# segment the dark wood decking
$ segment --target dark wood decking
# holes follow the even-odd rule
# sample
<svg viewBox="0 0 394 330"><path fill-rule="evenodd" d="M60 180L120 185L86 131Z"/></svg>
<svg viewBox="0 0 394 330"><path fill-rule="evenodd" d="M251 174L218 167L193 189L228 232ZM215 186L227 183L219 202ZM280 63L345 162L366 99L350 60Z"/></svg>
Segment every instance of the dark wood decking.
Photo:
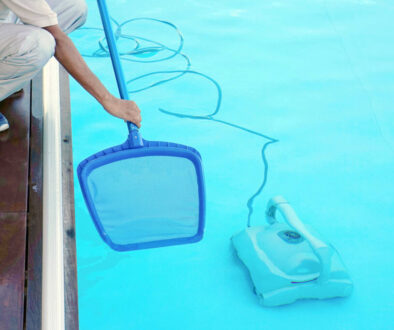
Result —
<svg viewBox="0 0 394 330"><path fill-rule="evenodd" d="M42 75L38 75L24 90L24 95L17 99L8 99L0 103L0 111L9 119L11 129L0 134L0 330L37 330L41 329L42 265L43 201L43 158L43 128ZM62 140L63 209L64 225L64 262L65 284L65 330L78 330L78 303L76 261L72 153L68 76L62 69L60 75L61 80Z"/></svg>
<svg viewBox="0 0 394 330"><path fill-rule="evenodd" d="M42 268L43 212L43 160L42 156L43 152L43 107L42 84L42 75L40 74L32 81L31 118L30 160L29 195L29 204L28 223L27 244L26 283L27 289L25 299L25 326L26 330L30 330L41 329L42 287Z"/></svg>
<svg viewBox="0 0 394 330"><path fill-rule="evenodd" d="M26 240L28 204L29 153L30 135L30 109L31 83L24 90L24 95L16 99L8 99L0 103L0 110L8 119L11 127L8 131L0 133L0 329L22 329L24 317L24 293Z"/></svg>
<svg viewBox="0 0 394 330"><path fill-rule="evenodd" d="M69 82L68 75L65 70L61 67L60 74L60 86L62 86L60 93L61 113L62 158L63 209L64 233L64 276L65 298L65 329L70 330L79 330L78 305L77 274L76 245L75 222L74 193L73 168L72 145L71 119Z"/></svg>

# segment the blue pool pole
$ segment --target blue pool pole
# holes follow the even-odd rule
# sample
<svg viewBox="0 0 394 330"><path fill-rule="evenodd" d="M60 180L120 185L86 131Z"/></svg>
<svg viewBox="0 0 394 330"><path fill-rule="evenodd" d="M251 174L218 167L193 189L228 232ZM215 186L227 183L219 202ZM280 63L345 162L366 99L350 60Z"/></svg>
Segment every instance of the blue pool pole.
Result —
<svg viewBox="0 0 394 330"><path fill-rule="evenodd" d="M97 0L98 5L101 18L106 38L115 75L121 99L127 100L129 99L123 71L120 61L119 53L116 44L116 40L115 40L106 3L105 0ZM130 140L135 147L142 146L142 140L137 126L127 120L127 124L130 135L129 134Z"/></svg>

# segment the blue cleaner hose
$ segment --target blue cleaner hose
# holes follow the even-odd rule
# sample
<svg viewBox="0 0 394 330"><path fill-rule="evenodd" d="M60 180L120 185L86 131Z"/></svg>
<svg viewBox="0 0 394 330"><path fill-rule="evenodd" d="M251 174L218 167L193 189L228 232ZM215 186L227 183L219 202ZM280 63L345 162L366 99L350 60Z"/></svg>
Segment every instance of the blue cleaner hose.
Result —
<svg viewBox="0 0 394 330"><path fill-rule="evenodd" d="M221 109L222 95L222 91L218 82L211 77L203 73L189 69L191 68L191 62L188 56L182 53L184 43L184 39L181 32L173 23L163 20L146 17L139 17L126 20L121 23L112 18L111 19L114 26L115 39L118 41L122 39L130 42L130 47L127 51L119 52L121 60L143 64L147 63L162 62L178 56L182 58L184 62L184 68L179 70L157 71L150 72L130 79L126 82L129 94L133 94L141 92L179 78L185 75L192 75L201 77L206 80L214 86L217 92L217 100L213 111L207 115L198 116L175 112L160 108L158 110L167 115L185 119L198 120L206 120L231 127L242 131L248 134L252 134L260 137L265 141L262 146L261 155L264 168L262 181L257 190L248 199L246 204L248 211L247 226L251 227L251 221L254 210L254 201L262 192L267 183L269 166L266 155L266 151L268 146L279 141L279 140L264 134L230 122L215 118ZM178 40L178 44L176 48L171 48L155 40L135 35L123 33L123 30L127 25L137 21L141 21L158 23L175 30ZM152 76L165 74L174 74L169 78L162 79L142 88L133 89L133 83L141 79ZM105 35L98 40L98 48L90 54L81 54L85 57L109 57L109 51L106 44ZM103 28L84 27L78 30L94 30L104 34ZM164 51L169 54L159 59L153 57ZM142 43L148 43L149 46L142 47Z"/></svg>

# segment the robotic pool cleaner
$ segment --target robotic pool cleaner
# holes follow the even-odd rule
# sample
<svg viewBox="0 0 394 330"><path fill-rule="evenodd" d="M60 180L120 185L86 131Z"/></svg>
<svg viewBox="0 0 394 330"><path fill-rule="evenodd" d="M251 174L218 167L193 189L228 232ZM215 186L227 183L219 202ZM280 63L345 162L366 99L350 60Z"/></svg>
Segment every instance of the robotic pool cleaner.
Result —
<svg viewBox="0 0 394 330"><path fill-rule="evenodd" d="M333 246L322 241L308 230L298 217L288 202L282 196L276 196L269 201L266 212L266 219L269 225L249 227L232 237L232 242L238 256L248 269L261 304L265 306L277 306L292 303L299 299L305 299L309 298L320 299L339 297L345 297L351 294L353 286L352 282L339 255ZM278 222L276 216L278 209L287 223Z"/></svg>

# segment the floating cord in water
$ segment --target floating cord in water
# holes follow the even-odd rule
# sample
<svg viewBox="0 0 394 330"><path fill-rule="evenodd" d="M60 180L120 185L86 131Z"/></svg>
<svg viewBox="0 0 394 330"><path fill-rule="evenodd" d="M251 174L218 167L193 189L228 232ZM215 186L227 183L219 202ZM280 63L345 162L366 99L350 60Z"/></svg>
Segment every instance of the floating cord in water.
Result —
<svg viewBox="0 0 394 330"><path fill-rule="evenodd" d="M257 190L247 201L248 214L247 225L249 228L251 224L251 219L254 209L253 205L255 200L262 192L267 182L269 166L266 156L266 150L269 145L278 142L278 140L269 136L236 124L213 117L219 113L222 99L222 91L218 82L211 77L198 71L190 70L191 62L187 55L182 53L184 39L179 29L173 24L166 21L153 18L142 17L127 20L119 24L115 19L111 19L115 26L115 38L117 41L121 39L127 40L135 46L126 52L119 51L122 60L139 63L150 63L166 61L177 56L181 57L185 62L185 69L179 70L157 71L151 72L129 79L126 83L130 94L141 92L187 75L200 76L213 84L217 91L217 100L216 105L211 114L198 116L175 112L160 108L158 110L167 115L182 118L194 120L207 120L241 130L247 133L255 135L267 140L262 146L261 153L264 169L262 182ZM135 35L123 33L122 30L126 25L138 21L143 21L154 22L165 25L175 31L179 39L177 48L171 48L155 40ZM134 82L147 77L163 74L175 74L172 77L160 80L142 88L134 89L131 88ZM86 57L109 57L109 51L105 41L105 37L101 37L98 42L99 48L90 54L81 54ZM170 54L158 59L153 58L148 59L166 50ZM86 27L79 30L95 30L103 33L103 29ZM149 44L149 46L143 47L144 42Z"/></svg>

